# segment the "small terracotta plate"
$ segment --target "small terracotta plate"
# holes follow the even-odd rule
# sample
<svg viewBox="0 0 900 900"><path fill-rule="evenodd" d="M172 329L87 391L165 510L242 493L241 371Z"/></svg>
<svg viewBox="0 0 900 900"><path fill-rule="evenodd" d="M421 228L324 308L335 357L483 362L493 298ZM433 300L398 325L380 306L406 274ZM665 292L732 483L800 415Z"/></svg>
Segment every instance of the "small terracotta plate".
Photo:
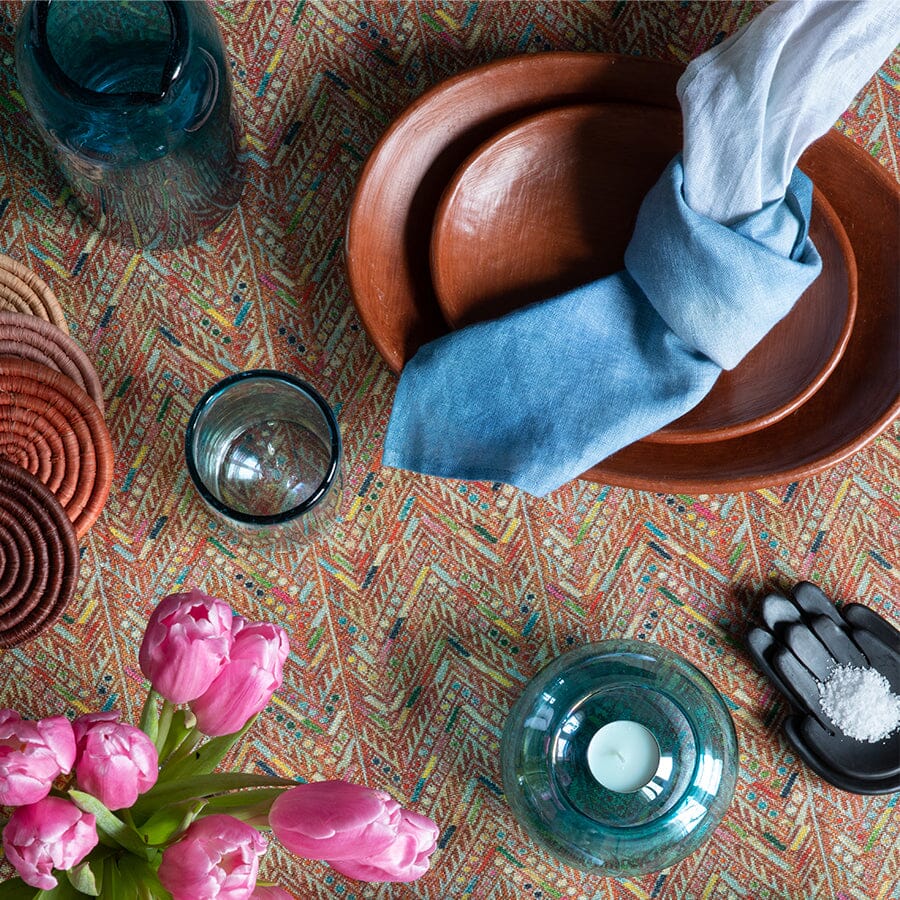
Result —
<svg viewBox="0 0 900 900"><path fill-rule="evenodd" d="M436 215L431 244L431 270L437 301L448 323L455 327L496 317L534 301L546 299L620 270L641 202L682 144L681 115L673 110L629 104L568 105L524 119L491 138L464 162L446 189ZM856 268L848 238L830 206L818 192L815 198L811 234L823 257L823 272L792 310L734 370L723 372L710 394L685 416L648 438L652 441L681 443L720 440L757 430L788 415L816 391L832 371L849 339L856 306Z"/></svg>

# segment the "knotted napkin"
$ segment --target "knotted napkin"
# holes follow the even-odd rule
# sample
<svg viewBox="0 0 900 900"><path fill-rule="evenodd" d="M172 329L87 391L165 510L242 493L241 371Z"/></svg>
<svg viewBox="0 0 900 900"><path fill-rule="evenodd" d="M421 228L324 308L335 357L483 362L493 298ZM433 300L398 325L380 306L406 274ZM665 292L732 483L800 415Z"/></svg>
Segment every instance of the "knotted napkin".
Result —
<svg viewBox="0 0 900 900"><path fill-rule="evenodd" d="M808 235L813 185L795 166L803 150L832 125L875 69L900 42L900 20L891 1L846 2L778 0L730 38L693 61L677 84L684 122L685 146L643 201L621 272L551 299L535 303L493 321L474 324L423 346L404 368L396 394L383 454L383 464L446 477L507 482L536 495L546 494L619 449L677 419L706 396L722 369L733 368L784 315L819 273L822 263Z"/></svg>

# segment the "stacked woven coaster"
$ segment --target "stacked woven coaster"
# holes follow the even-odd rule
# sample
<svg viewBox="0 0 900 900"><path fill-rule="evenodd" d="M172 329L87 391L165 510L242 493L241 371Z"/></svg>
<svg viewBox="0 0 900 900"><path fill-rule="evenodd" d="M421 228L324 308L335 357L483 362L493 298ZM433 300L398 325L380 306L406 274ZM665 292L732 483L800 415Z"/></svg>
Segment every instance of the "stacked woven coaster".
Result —
<svg viewBox="0 0 900 900"><path fill-rule="evenodd" d="M78 540L85 536L98 517L109 494L113 470L113 447L105 422L101 385L92 363L69 334L60 305L49 286L20 263L0 254L0 647L10 647L33 637L56 620L74 594L79 572Z"/></svg>

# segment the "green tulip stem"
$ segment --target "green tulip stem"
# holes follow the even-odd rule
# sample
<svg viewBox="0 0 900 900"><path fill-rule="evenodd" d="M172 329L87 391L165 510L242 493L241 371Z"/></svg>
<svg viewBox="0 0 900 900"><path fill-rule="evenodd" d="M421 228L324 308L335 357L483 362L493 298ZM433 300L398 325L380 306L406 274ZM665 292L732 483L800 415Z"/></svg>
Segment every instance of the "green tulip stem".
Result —
<svg viewBox="0 0 900 900"><path fill-rule="evenodd" d="M174 712L176 707L171 701L164 699L159 719L158 733L154 742L158 752L161 751L166 741Z"/></svg>
<svg viewBox="0 0 900 900"><path fill-rule="evenodd" d="M205 736L194 726L190 729L182 742L170 755L165 762L165 766L170 766L190 757Z"/></svg>
<svg viewBox="0 0 900 900"><path fill-rule="evenodd" d="M157 704L160 696L156 691L151 688L148 692L142 709L140 721L140 727L150 738L155 743L157 738L159 721Z"/></svg>

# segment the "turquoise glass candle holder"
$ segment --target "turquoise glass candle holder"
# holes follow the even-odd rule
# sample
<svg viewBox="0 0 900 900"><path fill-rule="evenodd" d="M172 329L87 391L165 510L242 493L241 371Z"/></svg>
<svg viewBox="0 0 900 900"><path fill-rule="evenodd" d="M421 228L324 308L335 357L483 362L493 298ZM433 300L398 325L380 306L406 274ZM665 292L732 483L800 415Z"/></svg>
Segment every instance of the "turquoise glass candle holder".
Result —
<svg viewBox="0 0 900 900"><path fill-rule="evenodd" d="M583 646L552 661L530 681L512 709L503 732L501 758L504 793L516 817L533 839L565 864L597 874L627 876L659 871L686 857L708 837L721 820L733 797L737 771L737 742L732 719L719 693L700 671L678 655L659 646L636 640L613 640Z"/></svg>

